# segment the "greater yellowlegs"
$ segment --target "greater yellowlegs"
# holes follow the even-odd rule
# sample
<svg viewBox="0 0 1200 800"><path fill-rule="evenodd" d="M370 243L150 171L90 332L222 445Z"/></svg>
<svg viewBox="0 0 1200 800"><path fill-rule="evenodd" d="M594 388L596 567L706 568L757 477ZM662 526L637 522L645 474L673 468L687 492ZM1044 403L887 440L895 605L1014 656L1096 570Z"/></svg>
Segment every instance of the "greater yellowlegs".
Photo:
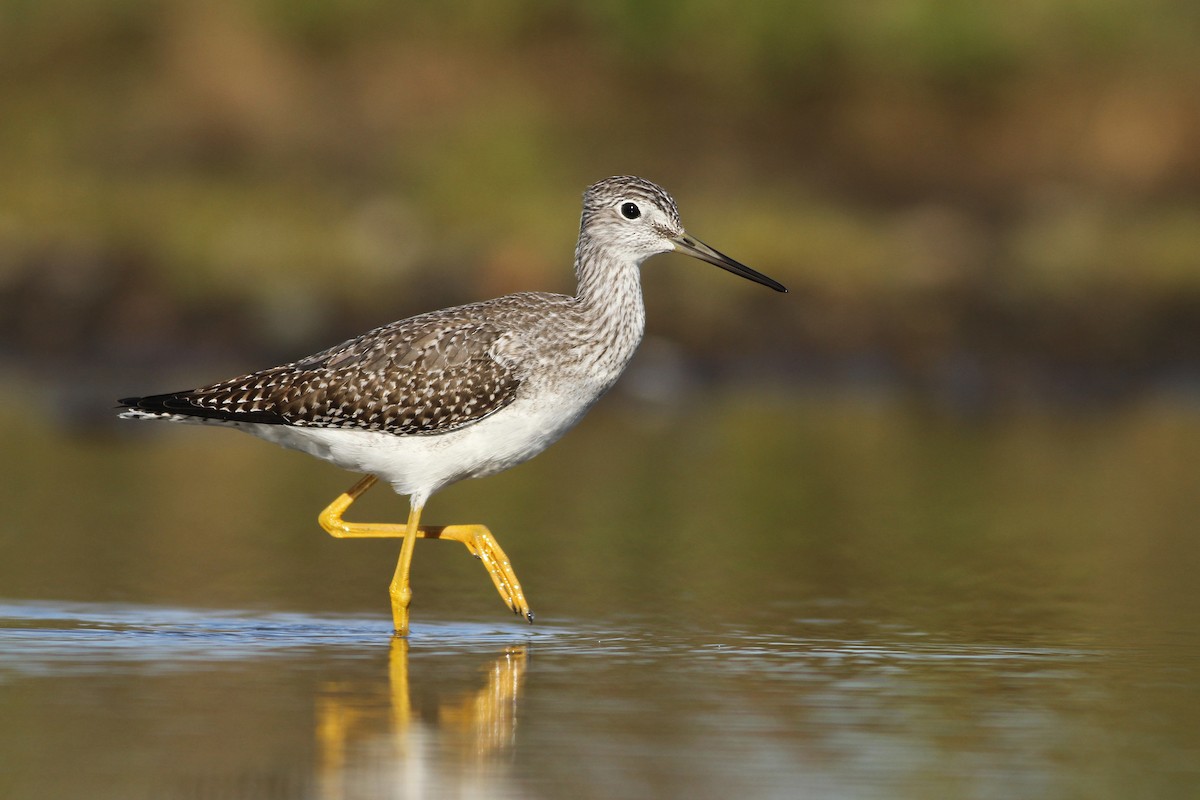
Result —
<svg viewBox="0 0 1200 800"><path fill-rule="evenodd" d="M488 529L482 525L420 526L421 511L432 493L461 479L491 475L534 457L570 429L615 382L632 357L645 329L639 266L651 256L674 249L784 293L784 285L716 251L684 232L673 197L656 184L637 177L617 176L596 183L585 192L575 263L578 285L576 296L529 292L423 314L386 325L307 358L196 389L120 400L123 417L214 424L238 428L274 443L302 451L366 476L334 501L318 516L321 526L334 537L403 537L390 592L395 633L407 636L411 590L408 576L416 537L451 539L462 543L485 564L505 604L532 622L532 614L508 559ZM380 477L411 500L407 525L346 522L341 514Z"/></svg>

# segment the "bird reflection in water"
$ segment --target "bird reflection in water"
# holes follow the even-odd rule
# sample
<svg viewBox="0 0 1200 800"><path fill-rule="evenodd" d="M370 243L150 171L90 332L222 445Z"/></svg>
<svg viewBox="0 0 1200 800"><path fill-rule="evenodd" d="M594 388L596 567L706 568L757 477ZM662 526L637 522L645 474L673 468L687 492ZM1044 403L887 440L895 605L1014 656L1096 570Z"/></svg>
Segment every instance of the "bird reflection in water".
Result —
<svg viewBox="0 0 1200 800"><path fill-rule="evenodd" d="M448 795L465 797L521 795L509 782L507 762L501 759L515 741L516 705L523 686L527 657L525 645L509 646L483 667L484 682L481 688L460 693L445 701L438 699L435 716L413 711L409 680L409 642L395 637L390 644L386 685L357 686L342 682L325 683L316 699L316 735L319 797L327 800L363 796L394 797Z"/></svg>

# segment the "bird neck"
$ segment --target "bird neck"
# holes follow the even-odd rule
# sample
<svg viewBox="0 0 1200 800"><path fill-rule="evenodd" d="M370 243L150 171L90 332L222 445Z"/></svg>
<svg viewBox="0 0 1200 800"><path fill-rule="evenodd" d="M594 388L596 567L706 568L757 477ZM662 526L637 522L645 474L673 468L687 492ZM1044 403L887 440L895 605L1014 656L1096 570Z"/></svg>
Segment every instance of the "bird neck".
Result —
<svg viewBox="0 0 1200 800"><path fill-rule="evenodd" d="M597 315L608 315L618 310L635 306L639 309L643 309L640 279L640 260L631 258L626 254L615 252L613 248L603 246L585 232L581 232L575 256L575 266L577 281L576 299L582 309Z"/></svg>
<svg viewBox="0 0 1200 800"><path fill-rule="evenodd" d="M578 287L574 305L578 324L566 336L581 353L578 363L579 368L605 392L625 368L641 340L645 326L645 311L641 292L639 261L600 245L584 235L580 240L576 256Z"/></svg>

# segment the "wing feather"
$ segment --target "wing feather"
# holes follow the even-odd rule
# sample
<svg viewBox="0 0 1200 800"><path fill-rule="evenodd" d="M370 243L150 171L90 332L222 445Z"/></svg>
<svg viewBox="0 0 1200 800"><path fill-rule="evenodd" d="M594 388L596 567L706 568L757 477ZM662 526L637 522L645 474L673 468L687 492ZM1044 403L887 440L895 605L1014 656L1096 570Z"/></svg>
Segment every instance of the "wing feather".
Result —
<svg viewBox="0 0 1200 800"><path fill-rule="evenodd" d="M499 326L453 308L392 323L310 357L193 390L119 401L126 407L151 414L178 415L229 421L372 430L404 435L445 433L473 423L512 403L521 381L513 369L494 357L495 347L505 334Z"/></svg>

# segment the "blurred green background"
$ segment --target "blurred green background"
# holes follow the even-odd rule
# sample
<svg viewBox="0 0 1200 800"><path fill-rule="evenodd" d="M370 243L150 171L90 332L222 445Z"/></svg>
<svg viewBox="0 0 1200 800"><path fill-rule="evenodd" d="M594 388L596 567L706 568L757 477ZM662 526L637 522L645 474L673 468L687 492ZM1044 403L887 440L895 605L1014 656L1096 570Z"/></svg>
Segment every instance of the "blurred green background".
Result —
<svg viewBox="0 0 1200 800"><path fill-rule="evenodd" d="M324 541L311 517L350 477L234 434L117 422L114 397L192 386L298 357L400 316L522 289L569 290L581 191L612 173L644 174L674 191L691 232L790 286L784 296L675 255L646 264L648 338L618 389L579 430L535 465L439 495L431 522L483 519L525 537L503 542L518 563L546 557L544 590L663 597L662 576L646 583L650 549L669 573L684 541L707 541L679 588L701 573L735 595L743 578L702 567L762 554L763 585L783 596L826 587L822 575L860 575L840 588L860 599L880 569L911 588L926 578L931 597L998 576L956 572L973 551L980 569L1015 536L1032 564L1062 545L1066 566L1047 585L1093 580L1098 561L1113 568L1094 595L1180 577L1158 569L1189 554L1200 478L1183 455L1200 422L1200 7L1191 2L1059 1L1007 5L922 1L733 5L722 2L396 4L392 2L10 2L0 5L0 418L8 448L6 589L10 595L229 604L376 608L379 590L369 581L285 579L273 594L262 582L273 553L300 548L282 574L378 572L379 554ZM175 563L196 536L190 568L229 575L222 592L205 597L167 566L145 575L148 546ZM1165 555L1132 579L1125 542ZM205 513L217 496L228 518L216 522ZM595 567L618 565L609 585ZM395 499L380 518L404 517Z"/></svg>
<svg viewBox="0 0 1200 800"><path fill-rule="evenodd" d="M753 797L766 784L819 797L1196 797L1200 725L1200 536L1200 5L1193 0L860 0L856 2L518 2L0 0L0 646L1 796L163 797L197 774L282 776L301 786L321 772L319 708L350 679L391 690L386 589L398 543L333 541L316 526L316 513L355 479L329 465L226 431L115 420L115 397L186 388L302 356L395 318L522 289L569 291L582 190L609 174L642 174L673 192L690 233L790 287L784 296L677 255L646 263L647 338L625 377L579 428L529 465L437 494L424 521L489 524L511 557L539 620L532 630L504 611L479 567L455 544L421 544L414 568L414 704L434 731L434 694L480 665L440 648L471 620L504 638L574 636L533 654L509 755L521 797ZM263 650L275 612L332 615L285 623L298 654L282 662ZM353 507L353 520L404 520L405 503L381 488ZM114 645L185 678L154 682L101 656ZM236 668L182 663L178 643L196 642ZM326 642L321 632L358 625L361 647ZM413 756L414 774L444 769Z"/></svg>
<svg viewBox="0 0 1200 800"><path fill-rule="evenodd" d="M568 290L580 192L591 182L614 173L642 174L670 188L692 233L789 285L785 299L681 259L656 259L645 268L653 361L685 376L891 390L935 408L987 412L1044 403L1111 405L1162 390L1196 396L1200 331L1200 6L1184 0L1045 0L1001 5L940 0L843 3L605 2L416 3L295 1L70 3L6 0L0 7L0 358L11 379L32 380L70 421L99 421L116 394L187 386L297 356L403 315L522 289Z"/></svg>

